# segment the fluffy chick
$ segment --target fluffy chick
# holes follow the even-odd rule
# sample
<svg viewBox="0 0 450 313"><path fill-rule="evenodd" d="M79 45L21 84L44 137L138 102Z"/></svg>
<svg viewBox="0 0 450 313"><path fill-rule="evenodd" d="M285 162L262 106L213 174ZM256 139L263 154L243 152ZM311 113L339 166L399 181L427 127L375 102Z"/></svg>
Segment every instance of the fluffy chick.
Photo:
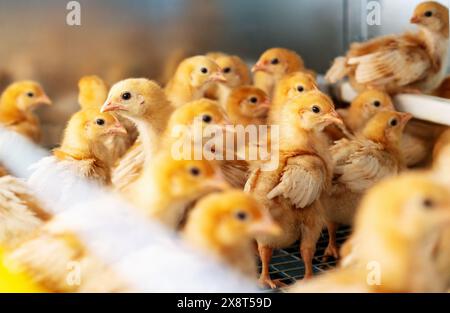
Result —
<svg viewBox="0 0 450 313"><path fill-rule="evenodd" d="M387 180L373 187L364 198L358 211L355 223L355 230L351 238L354 245L352 252L343 263L344 267L305 284L298 284L290 290L294 292L342 291L377 292L442 292L446 290L447 277L440 274L439 269L436 263L435 247L439 238L450 226L450 194L443 185L435 182L425 173L408 173ZM368 284L368 278L372 278L372 282Z"/></svg>
<svg viewBox="0 0 450 313"><path fill-rule="evenodd" d="M174 159L169 151L162 151L155 156L151 161L146 164L140 177L127 188L124 192L124 196L132 203L150 217L160 222L164 225L173 230L177 229L185 216L187 208L201 197L211 192L228 188L228 185L220 174L220 169L212 162L205 160L194 160L192 157L187 160L182 159L178 160Z"/></svg>
<svg viewBox="0 0 450 313"><path fill-rule="evenodd" d="M185 239L194 246L213 256L232 267L249 278L254 279L257 274L257 269L253 246L255 236L263 234L272 235L276 235L282 231L273 221L268 212L251 196L239 190L231 190L220 193L215 193L202 198L194 207L189 215L188 220L183 233Z"/></svg>
<svg viewBox="0 0 450 313"><path fill-rule="evenodd" d="M124 118L131 120L136 126L139 133L139 137L135 143L117 163L112 172L112 182L116 189L121 190L136 179L142 171L142 167L145 161L151 159L160 145L161 137L167 126L168 119L173 111L173 108L166 98L164 91L159 85L152 81L144 78L137 79L126 79L115 84L110 90L107 99L101 109L104 112L114 112Z"/></svg>
<svg viewBox="0 0 450 313"><path fill-rule="evenodd" d="M262 270L260 282L273 288L277 286L276 282L272 281L269 274L269 266L273 249L287 247L301 238L300 251L305 264L305 277L312 277L312 261L317 241L324 223L323 209L319 200L322 192L328 189L331 184L332 170L332 163L327 144L320 133L328 125L335 122L342 123L334 109L333 102L325 95L318 91L310 91L301 97L297 97L287 102L280 110L279 151L273 151L278 154L278 162L275 170L263 167L277 159L273 155L271 160L256 165L249 178L245 187L246 191L254 195L270 212L275 221L280 225L283 231L280 236L258 236L257 238L262 264Z"/></svg>
<svg viewBox="0 0 450 313"><path fill-rule="evenodd" d="M205 94L206 90L215 83L226 82L226 80L221 68L212 60L205 56L195 56L186 59L180 63L172 79L168 83L165 88L165 92L170 102L176 107L178 107L190 101L202 98Z"/></svg>
<svg viewBox="0 0 450 313"><path fill-rule="evenodd" d="M433 160L437 161L440 155L441 155L442 151L446 146L450 145L450 127L449 127L444 131L442 133L437 140L434 146L433 151Z"/></svg>
<svg viewBox="0 0 450 313"><path fill-rule="evenodd" d="M405 125L411 118L410 114L391 111L380 111L368 122L361 135L351 140L345 138L338 141L330 149L335 166L333 184L330 192L323 195L322 201L325 208L329 237L329 243L325 253L325 257L329 256L338 257L338 249L336 245L336 231L338 224L351 225L357 208L364 192L383 179L389 176L398 174L404 167L403 157L399 147Z"/></svg>
<svg viewBox="0 0 450 313"><path fill-rule="evenodd" d="M242 86L232 89L225 106L227 114L233 124L238 125L257 125L266 124L267 115L271 105L270 100L265 92L256 87L250 86Z"/></svg>
<svg viewBox="0 0 450 313"><path fill-rule="evenodd" d="M359 90L363 88L372 87L391 93L407 92L412 89L421 91L426 93L434 91L439 85L445 74L448 54L449 20L448 8L434 1L420 3L415 9L410 22L419 25L419 32L385 36L373 39L363 43L356 43L352 44L346 56L336 58L326 77L329 82L334 83L347 76L355 89Z"/></svg>
<svg viewBox="0 0 450 313"><path fill-rule="evenodd" d="M303 59L295 52L291 50L283 48L272 48L265 51L260 57L256 64L253 66L252 71L254 74L254 85L267 93L271 98L276 84L284 75L294 72L305 70Z"/></svg>
<svg viewBox="0 0 450 313"><path fill-rule="evenodd" d="M229 55L218 52L207 53L206 56L216 62L220 68L226 80L226 83L220 82L215 84L208 89L205 94L209 98L216 99L224 108L225 106L229 95L232 89L244 85L249 85L251 82L251 78L249 69L247 65L240 57L233 55Z"/></svg>
<svg viewBox="0 0 450 313"><path fill-rule="evenodd" d="M278 124L279 112L284 103L293 98L301 95L308 91L315 90L319 90L316 81L312 75L304 72L299 72L297 71L284 76L277 82L275 87L271 106L268 119L270 124Z"/></svg>
<svg viewBox="0 0 450 313"><path fill-rule="evenodd" d="M50 105L51 101L45 93L41 86L37 83L32 81L21 81L12 84L7 87L2 94L0 100L0 124L7 128L17 132L29 138L35 142L39 142L41 138L41 131L39 121L32 111L36 108L42 105Z"/></svg>

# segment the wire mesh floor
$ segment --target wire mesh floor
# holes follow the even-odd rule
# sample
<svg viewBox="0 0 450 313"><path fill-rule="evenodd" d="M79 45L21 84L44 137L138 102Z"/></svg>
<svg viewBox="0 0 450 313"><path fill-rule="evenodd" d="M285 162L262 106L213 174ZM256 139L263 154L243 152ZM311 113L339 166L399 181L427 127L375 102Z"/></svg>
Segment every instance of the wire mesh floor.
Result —
<svg viewBox="0 0 450 313"><path fill-rule="evenodd" d="M304 274L304 264L300 255L298 242L288 248L276 250L274 251L270 267L270 275L273 280L279 280L285 284L290 285L303 278ZM327 261L323 261L323 255L328 243L328 235L326 230L322 232L322 233L317 245L316 253L313 259L313 270L315 275L325 272L335 267L337 262L334 258L330 257ZM351 230L349 227L343 227L338 229L337 234L337 243L339 246L349 237Z"/></svg>

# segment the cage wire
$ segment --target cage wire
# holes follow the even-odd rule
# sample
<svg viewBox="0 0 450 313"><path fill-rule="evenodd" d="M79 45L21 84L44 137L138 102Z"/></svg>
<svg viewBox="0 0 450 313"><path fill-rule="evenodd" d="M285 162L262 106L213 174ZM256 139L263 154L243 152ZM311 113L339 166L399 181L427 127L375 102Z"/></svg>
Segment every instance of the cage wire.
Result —
<svg viewBox="0 0 450 313"><path fill-rule="evenodd" d="M79 178L49 161L49 153L19 134L0 128L0 160L14 175L23 179L27 179L38 171L42 171L44 179L35 181L29 186L54 216L53 221L61 229L76 233L89 250L101 258L114 270L128 281L134 290L142 292L255 292L260 291L254 283L245 280L222 264L184 244L178 237L142 216L139 210L131 207L118 196L99 186ZM275 250L270 267L271 277L289 285L304 277L304 265L300 256L298 242L287 249ZM322 259L328 240L325 230L319 241L313 263L314 273L320 274L336 266L336 260L330 259L326 261ZM349 228L340 228L337 234L337 241L340 245L349 235ZM36 169L36 164L40 164L44 168Z"/></svg>

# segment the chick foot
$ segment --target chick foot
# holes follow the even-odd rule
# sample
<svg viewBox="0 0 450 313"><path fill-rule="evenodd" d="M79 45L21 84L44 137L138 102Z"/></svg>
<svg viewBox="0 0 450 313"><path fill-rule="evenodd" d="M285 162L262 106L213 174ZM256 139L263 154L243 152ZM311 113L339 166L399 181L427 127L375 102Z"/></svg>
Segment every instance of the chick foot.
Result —
<svg viewBox="0 0 450 313"><path fill-rule="evenodd" d="M324 255L322 259L323 262L327 261L329 257L332 257L336 259L339 259L339 250L336 244L333 244L330 242L324 252Z"/></svg>
<svg viewBox="0 0 450 313"><path fill-rule="evenodd" d="M283 283L282 281L278 279L277 280L273 280L269 277L271 276L261 275L258 282L261 287L264 288L268 288L275 289L280 288L287 287L287 284Z"/></svg>

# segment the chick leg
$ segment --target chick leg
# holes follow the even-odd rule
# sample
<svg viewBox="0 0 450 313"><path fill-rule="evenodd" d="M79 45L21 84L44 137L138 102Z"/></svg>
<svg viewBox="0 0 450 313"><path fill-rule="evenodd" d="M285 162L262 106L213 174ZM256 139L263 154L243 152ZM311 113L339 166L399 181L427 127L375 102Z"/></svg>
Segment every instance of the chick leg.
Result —
<svg viewBox="0 0 450 313"><path fill-rule="evenodd" d="M321 233L322 225L319 224L315 225L311 225L302 229L301 237L300 252L302 258L304 263L305 268L305 272L304 279L308 279L313 277L313 271L312 262L316 249L316 245Z"/></svg>
<svg viewBox="0 0 450 313"><path fill-rule="evenodd" d="M262 245L258 243L258 247L259 253L261 259L262 267L260 276L259 280L259 284L263 287L270 287L271 289L275 289L279 287L285 287L286 285L280 281L273 280L270 278L269 267L271 260L273 252L273 248L265 246Z"/></svg>
<svg viewBox="0 0 450 313"><path fill-rule="evenodd" d="M339 251L336 242L336 232L338 227L337 223L331 222L327 222L327 226L329 238L328 245L324 253L323 260L324 261L325 261L331 256L338 260L339 256Z"/></svg>

